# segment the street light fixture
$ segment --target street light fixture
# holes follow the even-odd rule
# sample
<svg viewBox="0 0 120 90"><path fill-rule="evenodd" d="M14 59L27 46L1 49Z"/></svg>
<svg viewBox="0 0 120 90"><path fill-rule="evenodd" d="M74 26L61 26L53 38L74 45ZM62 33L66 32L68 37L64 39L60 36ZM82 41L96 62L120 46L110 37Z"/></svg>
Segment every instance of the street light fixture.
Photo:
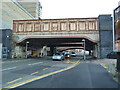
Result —
<svg viewBox="0 0 120 90"><path fill-rule="evenodd" d="M26 59L27 57L28 52L27 52L29 41L27 41L26 44Z"/></svg>
<svg viewBox="0 0 120 90"><path fill-rule="evenodd" d="M82 40L84 43L84 61L86 59L85 50L85 39L82 39Z"/></svg>
<svg viewBox="0 0 120 90"><path fill-rule="evenodd" d="M8 49L9 43L9 35L7 35L6 38L6 58L8 58L8 54L9 48Z"/></svg>

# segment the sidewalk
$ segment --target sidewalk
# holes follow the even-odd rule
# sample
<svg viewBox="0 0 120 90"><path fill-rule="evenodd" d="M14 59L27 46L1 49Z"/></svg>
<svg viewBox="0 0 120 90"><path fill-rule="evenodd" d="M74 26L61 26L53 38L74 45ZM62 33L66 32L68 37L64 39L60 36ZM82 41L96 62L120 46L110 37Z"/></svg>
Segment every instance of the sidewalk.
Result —
<svg viewBox="0 0 120 90"><path fill-rule="evenodd" d="M120 73L115 71L117 70L116 69L117 59L100 59L92 61L92 63L101 64L110 74L114 80L120 84Z"/></svg>
<svg viewBox="0 0 120 90"><path fill-rule="evenodd" d="M93 61L93 63L100 64L104 67L106 67L106 65L110 64L114 64L116 66L117 59L109 59L105 58L107 59L98 59Z"/></svg>

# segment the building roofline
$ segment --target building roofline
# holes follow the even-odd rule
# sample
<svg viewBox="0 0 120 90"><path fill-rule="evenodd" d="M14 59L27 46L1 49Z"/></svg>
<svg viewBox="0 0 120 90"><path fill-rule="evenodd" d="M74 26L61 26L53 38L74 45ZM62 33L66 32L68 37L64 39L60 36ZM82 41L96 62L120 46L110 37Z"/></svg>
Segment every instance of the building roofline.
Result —
<svg viewBox="0 0 120 90"><path fill-rule="evenodd" d="M22 5L15 0L12 0L13 4L14 3L20 8L27 14L32 18L34 19L34 15L33 17Z"/></svg>

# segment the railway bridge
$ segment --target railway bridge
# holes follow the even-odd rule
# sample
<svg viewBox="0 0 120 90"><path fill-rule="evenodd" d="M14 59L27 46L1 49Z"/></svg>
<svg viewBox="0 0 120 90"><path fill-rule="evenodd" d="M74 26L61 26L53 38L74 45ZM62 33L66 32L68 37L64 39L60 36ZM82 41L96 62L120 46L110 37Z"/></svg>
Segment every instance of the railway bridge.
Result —
<svg viewBox="0 0 120 90"><path fill-rule="evenodd" d="M26 55L25 49L26 51L26 45L27 47L27 51L37 52L37 54L38 56L44 46L46 46L46 49L49 54L52 55L57 47L74 47L78 48L79 46L82 50L85 47L85 49L90 52L92 51L94 56L96 57L100 57L100 41L99 35L100 35L99 29L100 31L99 24L99 19L97 18L66 18L64 19L48 19L30 20L14 20L13 23L13 35L15 36L14 39L16 40L17 46L15 47L16 55L17 56L22 57ZM84 44L83 40L85 40L85 42ZM85 46L83 45L85 44Z"/></svg>

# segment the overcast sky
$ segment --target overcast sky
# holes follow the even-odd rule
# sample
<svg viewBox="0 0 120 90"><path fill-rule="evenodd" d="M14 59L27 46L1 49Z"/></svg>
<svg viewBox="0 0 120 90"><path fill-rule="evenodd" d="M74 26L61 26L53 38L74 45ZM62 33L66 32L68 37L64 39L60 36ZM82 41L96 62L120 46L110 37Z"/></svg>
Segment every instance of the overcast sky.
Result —
<svg viewBox="0 0 120 90"><path fill-rule="evenodd" d="M79 18L94 17L98 17L99 14L111 14L113 13L113 9L117 7L118 5L118 3L120 0L38 0L41 2L42 6L42 15L41 15L42 17L40 18L44 19L48 19L63 18Z"/></svg>

